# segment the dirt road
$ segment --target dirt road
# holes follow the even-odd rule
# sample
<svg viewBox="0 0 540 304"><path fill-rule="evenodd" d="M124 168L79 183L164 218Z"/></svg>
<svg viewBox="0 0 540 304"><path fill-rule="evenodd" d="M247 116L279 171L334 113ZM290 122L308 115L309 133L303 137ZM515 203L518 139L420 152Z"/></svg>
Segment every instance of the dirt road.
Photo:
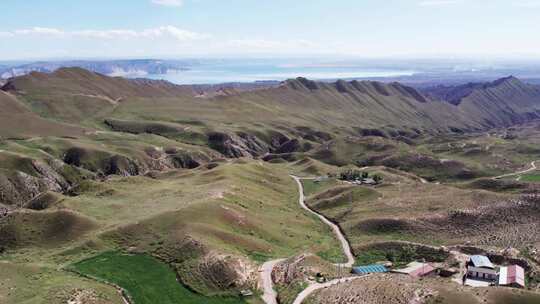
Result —
<svg viewBox="0 0 540 304"><path fill-rule="evenodd" d="M327 225L331 227L340 243L348 262L335 265L346 267L351 267L355 264L355 259L352 253L349 242L343 234L340 228L322 215L309 208L305 203L305 199L303 186L301 182L301 178L290 175L296 182L298 187L299 197L298 201L301 207L310 213L316 216ZM273 287L272 272L275 265L283 261L285 259L278 259L264 263L259 270L263 292L262 299L267 304L278 304L277 299L277 294ZM308 296L316 290L352 280L356 279L358 277L349 277L335 280L321 284L317 283L311 285L298 295L294 303L301 303Z"/></svg>
<svg viewBox="0 0 540 304"><path fill-rule="evenodd" d="M333 280L325 283L319 284L320 283L313 284L308 287L301 292L297 297L293 303L294 304L300 304L311 294L317 290L330 287L339 284L348 282L357 279L365 277L366 276L353 276L355 277L350 277L338 279Z"/></svg>
<svg viewBox="0 0 540 304"><path fill-rule="evenodd" d="M507 174L495 177L492 179L501 179L507 177L519 175L523 174L537 170L536 161L534 161L530 163L530 168L525 170Z"/></svg>
<svg viewBox="0 0 540 304"><path fill-rule="evenodd" d="M302 183L300 178L295 176L291 176L296 182L298 186L299 192L299 203L302 208L313 214L326 224L331 227L340 243L344 253L347 258L347 262L342 264L337 264L344 267L351 267L355 264L355 259L351 249L348 241L342 232L339 226L335 224L322 215L309 208L305 203L304 191Z"/></svg>
<svg viewBox="0 0 540 304"><path fill-rule="evenodd" d="M272 271L275 265L285 260L283 259L278 259L276 260L269 261L263 264L259 270L262 287L264 292L262 296L263 301L267 304L278 304L277 299L277 293L273 288Z"/></svg>

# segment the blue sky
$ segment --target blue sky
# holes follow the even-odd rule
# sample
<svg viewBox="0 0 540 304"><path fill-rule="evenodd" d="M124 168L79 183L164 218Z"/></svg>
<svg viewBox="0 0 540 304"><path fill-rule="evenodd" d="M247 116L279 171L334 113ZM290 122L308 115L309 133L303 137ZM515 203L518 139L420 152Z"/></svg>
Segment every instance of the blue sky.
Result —
<svg viewBox="0 0 540 304"><path fill-rule="evenodd" d="M540 0L274 0L84 0L27 0L11 1L8 9L0 11L0 60L52 58L188 57L263 56L355 56L359 57L488 56L512 57L540 55L540 40L538 36L540 9Z"/></svg>

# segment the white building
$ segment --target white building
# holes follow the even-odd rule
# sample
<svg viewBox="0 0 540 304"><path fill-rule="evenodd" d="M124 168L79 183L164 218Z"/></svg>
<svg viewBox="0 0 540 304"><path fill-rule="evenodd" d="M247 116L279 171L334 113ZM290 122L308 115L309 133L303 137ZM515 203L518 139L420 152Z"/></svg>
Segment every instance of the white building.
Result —
<svg viewBox="0 0 540 304"><path fill-rule="evenodd" d="M500 268L499 285L504 286L508 286L520 288L525 288L525 272L523 268L517 265L513 265L509 266Z"/></svg>
<svg viewBox="0 0 540 304"><path fill-rule="evenodd" d="M491 281L495 282L498 278L498 272L494 265L491 262L488 257L479 255L473 255L467 265L467 278L475 280Z"/></svg>

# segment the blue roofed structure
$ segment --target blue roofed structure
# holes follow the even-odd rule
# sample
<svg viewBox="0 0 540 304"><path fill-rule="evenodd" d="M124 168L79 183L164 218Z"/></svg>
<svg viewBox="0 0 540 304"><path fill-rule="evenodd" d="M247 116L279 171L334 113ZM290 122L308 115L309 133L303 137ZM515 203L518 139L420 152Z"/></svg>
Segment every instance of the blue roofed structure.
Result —
<svg viewBox="0 0 540 304"><path fill-rule="evenodd" d="M377 273L381 273L388 272L388 270L385 266L381 265L373 264L375 265L370 265L354 267L353 269L353 273L358 274L364 274Z"/></svg>

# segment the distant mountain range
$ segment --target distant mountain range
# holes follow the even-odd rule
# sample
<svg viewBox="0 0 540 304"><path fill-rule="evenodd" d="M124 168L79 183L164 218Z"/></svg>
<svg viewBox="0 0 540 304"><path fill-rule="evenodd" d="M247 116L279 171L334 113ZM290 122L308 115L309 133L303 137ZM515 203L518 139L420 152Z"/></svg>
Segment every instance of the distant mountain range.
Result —
<svg viewBox="0 0 540 304"><path fill-rule="evenodd" d="M147 119L174 124L178 121L205 121L205 132L218 131L224 124L233 126L230 130L255 130L264 126L268 130L276 131L295 126L332 133L337 130L350 134L356 134L369 130L387 134L465 132L485 130L495 127L503 127L540 118L540 88L523 82L513 77L502 78L494 82L419 90L399 83L385 83L370 81L356 81L318 82L302 78L292 79L270 87L242 89L231 87L210 87L173 84L165 81L156 80L112 78L77 68L62 68L53 73L35 73L11 79L1 88L11 96L4 96L4 102L23 101L31 111L43 118L81 126L81 122L85 121L87 126L94 126L109 118L122 119L129 117L134 121ZM38 128L22 134L30 134L44 129ZM8 114L4 119L11 119Z"/></svg>
<svg viewBox="0 0 540 304"><path fill-rule="evenodd" d="M455 105L459 105L462 101L464 99L472 94L476 91L486 90L492 88L494 88L508 82L518 83L520 81L516 78L512 76L496 80L492 82L472 82L464 84L458 85L440 85L429 87L422 88L422 87L419 88L424 94L433 98L445 101Z"/></svg>
<svg viewBox="0 0 540 304"><path fill-rule="evenodd" d="M397 82L420 89L431 89L425 94L436 96L470 91L486 83L512 74L529 83L540 84L540 62L496 64L483 67L471 63L456 61L389 61L385 60L343 61L333 61L329 59L300 59L296 58L264 59L204 58L194 59L132 59L110 60L74 60L30 62L0 61L0 85L10 78L36 72L50 73L64 67L76 67L109 76L119 76L129 78L141 78L164 79L179 84L195 84L203 86L226 87L256 87L273 86L283 80L300 76L312 77L325 82L334 82L338 79L379 81L387 83ZM455 98L459 99L461 94L456 94ZM461 88L454 89L455 85Z"/></svg>
<svg viewBox="0 0 540 304"><path fill-rule="evenodd" d="M50 73L64 67L77 67L109 76L136 77L143 77L149 75L161 75L171 73L176 73L188 70L198 62L194 60L165 60L143 59L135 60L118 60L96 61L89 60L59 61L38 62L21 64L11 66L5 65L0 65L0 78L5 79L13 77L25 75L31 72L39 72Z"/></svg>

